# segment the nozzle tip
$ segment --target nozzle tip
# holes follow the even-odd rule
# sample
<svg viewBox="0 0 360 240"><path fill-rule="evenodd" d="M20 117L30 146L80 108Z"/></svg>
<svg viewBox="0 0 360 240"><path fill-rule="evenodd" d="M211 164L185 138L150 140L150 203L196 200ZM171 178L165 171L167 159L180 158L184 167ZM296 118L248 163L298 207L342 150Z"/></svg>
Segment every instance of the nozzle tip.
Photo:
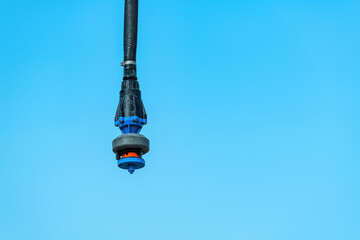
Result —
<svg viewBox="0 0 360 240"><path fill-rule="evenodd" d="M130 165L128 169L129 173L132 174L133 174L135 170L134 166Z"/></svg>

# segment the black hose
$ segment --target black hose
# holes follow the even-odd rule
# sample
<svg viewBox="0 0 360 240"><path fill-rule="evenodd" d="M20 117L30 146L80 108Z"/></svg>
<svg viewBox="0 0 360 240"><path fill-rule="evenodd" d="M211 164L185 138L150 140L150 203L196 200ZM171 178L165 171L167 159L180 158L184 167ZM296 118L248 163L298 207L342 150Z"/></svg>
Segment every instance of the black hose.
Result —
<svg viewBox="0 0 360 240"><path fill-rule="evenodd" d="M138 0L125 0L125 8L124 29L124 61L136 61L137 39L138 17Z"/></svg>

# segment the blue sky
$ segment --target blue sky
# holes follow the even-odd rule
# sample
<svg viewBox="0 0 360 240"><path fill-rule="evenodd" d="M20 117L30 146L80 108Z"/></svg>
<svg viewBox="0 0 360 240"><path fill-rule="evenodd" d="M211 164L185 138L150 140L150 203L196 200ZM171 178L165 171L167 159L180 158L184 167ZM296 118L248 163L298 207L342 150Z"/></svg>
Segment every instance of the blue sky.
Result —
<svg viewBox="0 0 360 240"><path fill-rule="evenodd" d="M138 74L149 123L141 132L151 140L151 151L145 158L148 166L132 175L117 168L110 142L120 133L113 125L122 75L120 64L122 60L123 0L24 1L0 1L0 145L0 239L61 239L208 240L279 240L360 239L360 95L360 1L224 1L202 0L140 1L138 56Z"/></svg>

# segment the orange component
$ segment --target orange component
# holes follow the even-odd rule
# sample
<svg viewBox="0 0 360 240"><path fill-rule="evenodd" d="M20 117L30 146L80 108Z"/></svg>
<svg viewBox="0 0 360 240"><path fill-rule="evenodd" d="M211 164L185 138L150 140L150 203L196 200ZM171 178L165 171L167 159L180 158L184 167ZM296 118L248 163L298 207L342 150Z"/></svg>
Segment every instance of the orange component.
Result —
<svg viewBox="0 0 360 240"><path fill-rule="evenodd" d="M122 158L133 157L138 157L139 159L139 155L137 153L133 152L130 152L121 156Z"/></svg>

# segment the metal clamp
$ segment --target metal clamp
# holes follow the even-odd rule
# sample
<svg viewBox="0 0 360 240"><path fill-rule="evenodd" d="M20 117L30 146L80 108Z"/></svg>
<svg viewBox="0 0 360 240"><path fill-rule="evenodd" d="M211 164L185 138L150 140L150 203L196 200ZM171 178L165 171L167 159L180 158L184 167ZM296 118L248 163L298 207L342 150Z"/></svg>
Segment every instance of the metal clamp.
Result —
<svg viewBox="0 0 360 240"><path fill-rule="evenodd" d="M121 66L130 65L136 65L136 61L131 60L127 60L129 61L121 62Z"/></svg>

